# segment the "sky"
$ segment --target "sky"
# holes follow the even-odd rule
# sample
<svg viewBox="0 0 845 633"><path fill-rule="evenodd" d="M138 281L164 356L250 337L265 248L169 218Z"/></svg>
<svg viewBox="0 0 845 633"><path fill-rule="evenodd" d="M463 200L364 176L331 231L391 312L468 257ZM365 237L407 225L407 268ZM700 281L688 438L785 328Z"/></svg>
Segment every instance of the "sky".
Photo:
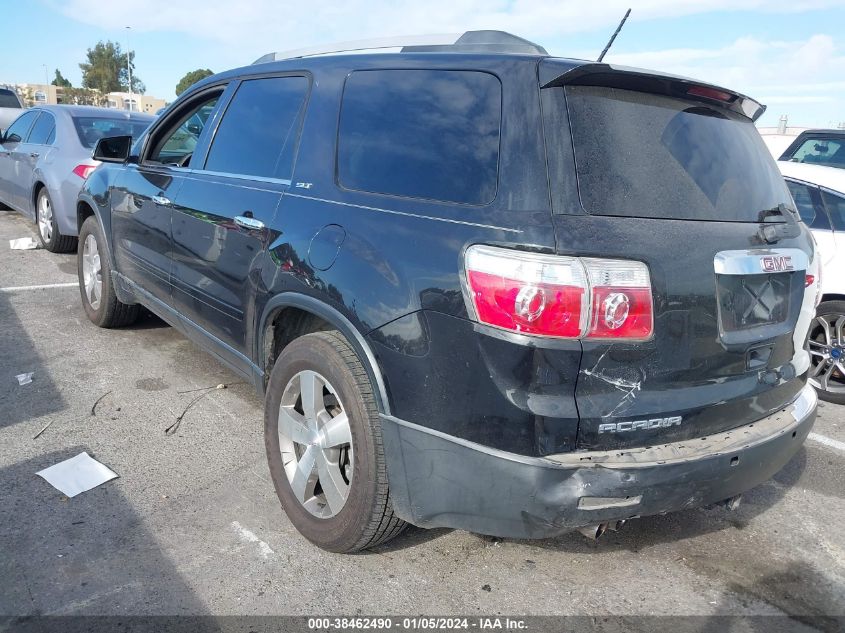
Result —
<svg viewBox="0 0 845 633"><path fill-rule="evenodd" d="M312 0L0 0L4 26L0 59L0 83L41 83L46 71L51 81L56 67L77 87L81 82L79 63L85 60L86 50L101 40L114 40L136 52L135 72L146 84L148 94L172 101L176 84L185 73L201 67L217 72L248 64L264 54L340 41L431 33L456 33L476 29L503 29L541 44L553 55L595 60L628 6L633 13L604 61L653 69L709 81L749 95L769 106L758 125L775 125L782 114L789 115L789 125L831 127L845 122L845 0L605 0L596 3L579 0Z"/></svg>

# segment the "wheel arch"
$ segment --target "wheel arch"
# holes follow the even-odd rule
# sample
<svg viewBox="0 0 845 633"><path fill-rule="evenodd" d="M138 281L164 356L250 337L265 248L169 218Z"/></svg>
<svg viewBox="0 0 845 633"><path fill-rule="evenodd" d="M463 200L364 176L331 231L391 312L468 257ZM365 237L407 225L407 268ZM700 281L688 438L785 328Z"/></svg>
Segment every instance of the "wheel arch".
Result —
<svg viewBox="0 0 845 633"><path fill-rule="evenodd" d="M95 217L103 232L104 242L104 247L107 255L111 270L115 270L114 264L115 264L109 239L110 233L110 226L104 222L103 216L98 205L83 192L78 199L76 204L77 232L79 236L83 224L88 217L93 216Z"/></svg>
<svg viewBox="0 0 845 633"><path fill-rule="evenodd" d="M38 211L37 208L38 196L42 188L47 188L47 186L43 179L39 177L35 181L32 188L30 196L30 202L32 206L34 220L37 222L37 215Z"/></svg>
<svg viewBox="0 0 845 633"><path fill-rule="evenodd" d="M313 297L293 292L273 296L265 306L258 324L256 340L255 357L261 362L261 369L265 371L262 387L266 385L269 375L269 370L266 366L267 361L272 359L272 340L268 340L268 335L273 338L276 319L286 310L293 309L300 311L320 320L343 335L355 351L365 368L369 378L374 387L374 393L379 412L390 416L390 410L386 387L375 356L365 338L349 319L336 309L322 301Z"/></svg>
<svg viewBox="0 0 845 633"><path fill-rule="evenodd" d="M845 301L845 294L827 293L822 295L821 303L832 301Z"/></svg>

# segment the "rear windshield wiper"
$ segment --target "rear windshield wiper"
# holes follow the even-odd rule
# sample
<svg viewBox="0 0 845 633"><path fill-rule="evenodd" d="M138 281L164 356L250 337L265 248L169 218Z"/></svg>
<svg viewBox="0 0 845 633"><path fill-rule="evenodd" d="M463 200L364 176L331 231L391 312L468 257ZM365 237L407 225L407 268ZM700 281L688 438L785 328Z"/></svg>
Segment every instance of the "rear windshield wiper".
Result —
<svg viewBox="0 0 845 633"><path fill-rule="evenodd" d="M761 210L758 215L758 222L765 224L769 218L774 218L779 217L784 219L785 224L770 224L765 226L761 226L758 232L761 239L766 243L775 243L781 239L797 237L800 233L800 228L795 217L796 212L783 203L780 203L775 207L768 209Z"/></svg>

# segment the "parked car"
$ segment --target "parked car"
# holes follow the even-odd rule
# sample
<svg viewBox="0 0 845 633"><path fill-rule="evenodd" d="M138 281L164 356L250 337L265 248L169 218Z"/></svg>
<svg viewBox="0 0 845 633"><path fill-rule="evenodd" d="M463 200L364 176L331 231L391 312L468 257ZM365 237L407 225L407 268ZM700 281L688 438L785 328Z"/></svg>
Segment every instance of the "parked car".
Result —
<svg viewBox="0 0 845 633"><path fill-rule="evenodd" d="M11 122L19 116L24 106L16 92L13 88L0 86L0 133L4 132Z"/></svg>
<svg viewBox="0 0 845 633"><path fill-rule="evenodd" d="M106 163L89 177L80 195L78 268L83 309L102 328L130 324L143 304L253 383L265 398L265 442L272 481L292 525L320 547L344 553L370 547L398 535L405 524L457 528L504 537L540 538L582 528L594 537L628 519L725 501L733 506L742 492L770 478L799 450L815 419L816 393L806 382L811 357L804 347L818 296L818 262L810 232L798 217L783 179L753 125L764 106L731 90L650 71L551 57L538 45L500 32L468 32L459 38L378 54L269 54L251 66L212 76L189 88L133 145L127 136L101 140L94 157ZM198 131L195 112L211 109ZM184 136L197 132L196 143L187 151Z"/></svg>
<svg viewBox="0 0 845 633"><path fill-rule="evenodd" d="M820 256L822 301L810 331L809 343L813 366L810 372L810 382L818 389L821 399L845 405L845 274L845 171L831 167L780 161L778 165L786 181L803 221L810 229L819 247Z"/></svg>
<svg viewBox="0 0 845 633"><path fill-rule="evenodd" d="M154 118L146 114L122 112L118 110L83 106L48 105L28 109L14 121L0 140L0 201L24 214L38 224L40 242L50 252L65 252L75 250L77 241L76 201L83 182L99 163L90 157L99 138L123 134L139 136Z"/></svg>
<svg viewBox="0 0 845 633"><path fill-rule="evenodd" d="M801 132L780 156L779 160L845 169L845 129L815 129Z"/></svg>

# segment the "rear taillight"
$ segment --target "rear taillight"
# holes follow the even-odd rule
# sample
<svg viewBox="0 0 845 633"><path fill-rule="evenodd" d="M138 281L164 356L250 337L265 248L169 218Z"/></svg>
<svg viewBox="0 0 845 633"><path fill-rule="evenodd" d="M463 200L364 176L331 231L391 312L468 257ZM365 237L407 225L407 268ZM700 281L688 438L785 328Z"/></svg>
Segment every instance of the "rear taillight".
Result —
<svg viewBox="0 0 845 633"><path fill-rule="evenodd" d="M541 255L495 247L477 245L469 248L465 256L466 278L473 311L481 323L524 334L549 337L641 340L649 338L653 331L653 304L648 270L644 263L633 261Z"/></svg>
<svg viewBox="0 0 845 633"><path fill-rule="evenodd" d="M86 180L91 173L95 170L98 165L83 164L79 164L71 171L76 175L84 180Z"/></svg>

